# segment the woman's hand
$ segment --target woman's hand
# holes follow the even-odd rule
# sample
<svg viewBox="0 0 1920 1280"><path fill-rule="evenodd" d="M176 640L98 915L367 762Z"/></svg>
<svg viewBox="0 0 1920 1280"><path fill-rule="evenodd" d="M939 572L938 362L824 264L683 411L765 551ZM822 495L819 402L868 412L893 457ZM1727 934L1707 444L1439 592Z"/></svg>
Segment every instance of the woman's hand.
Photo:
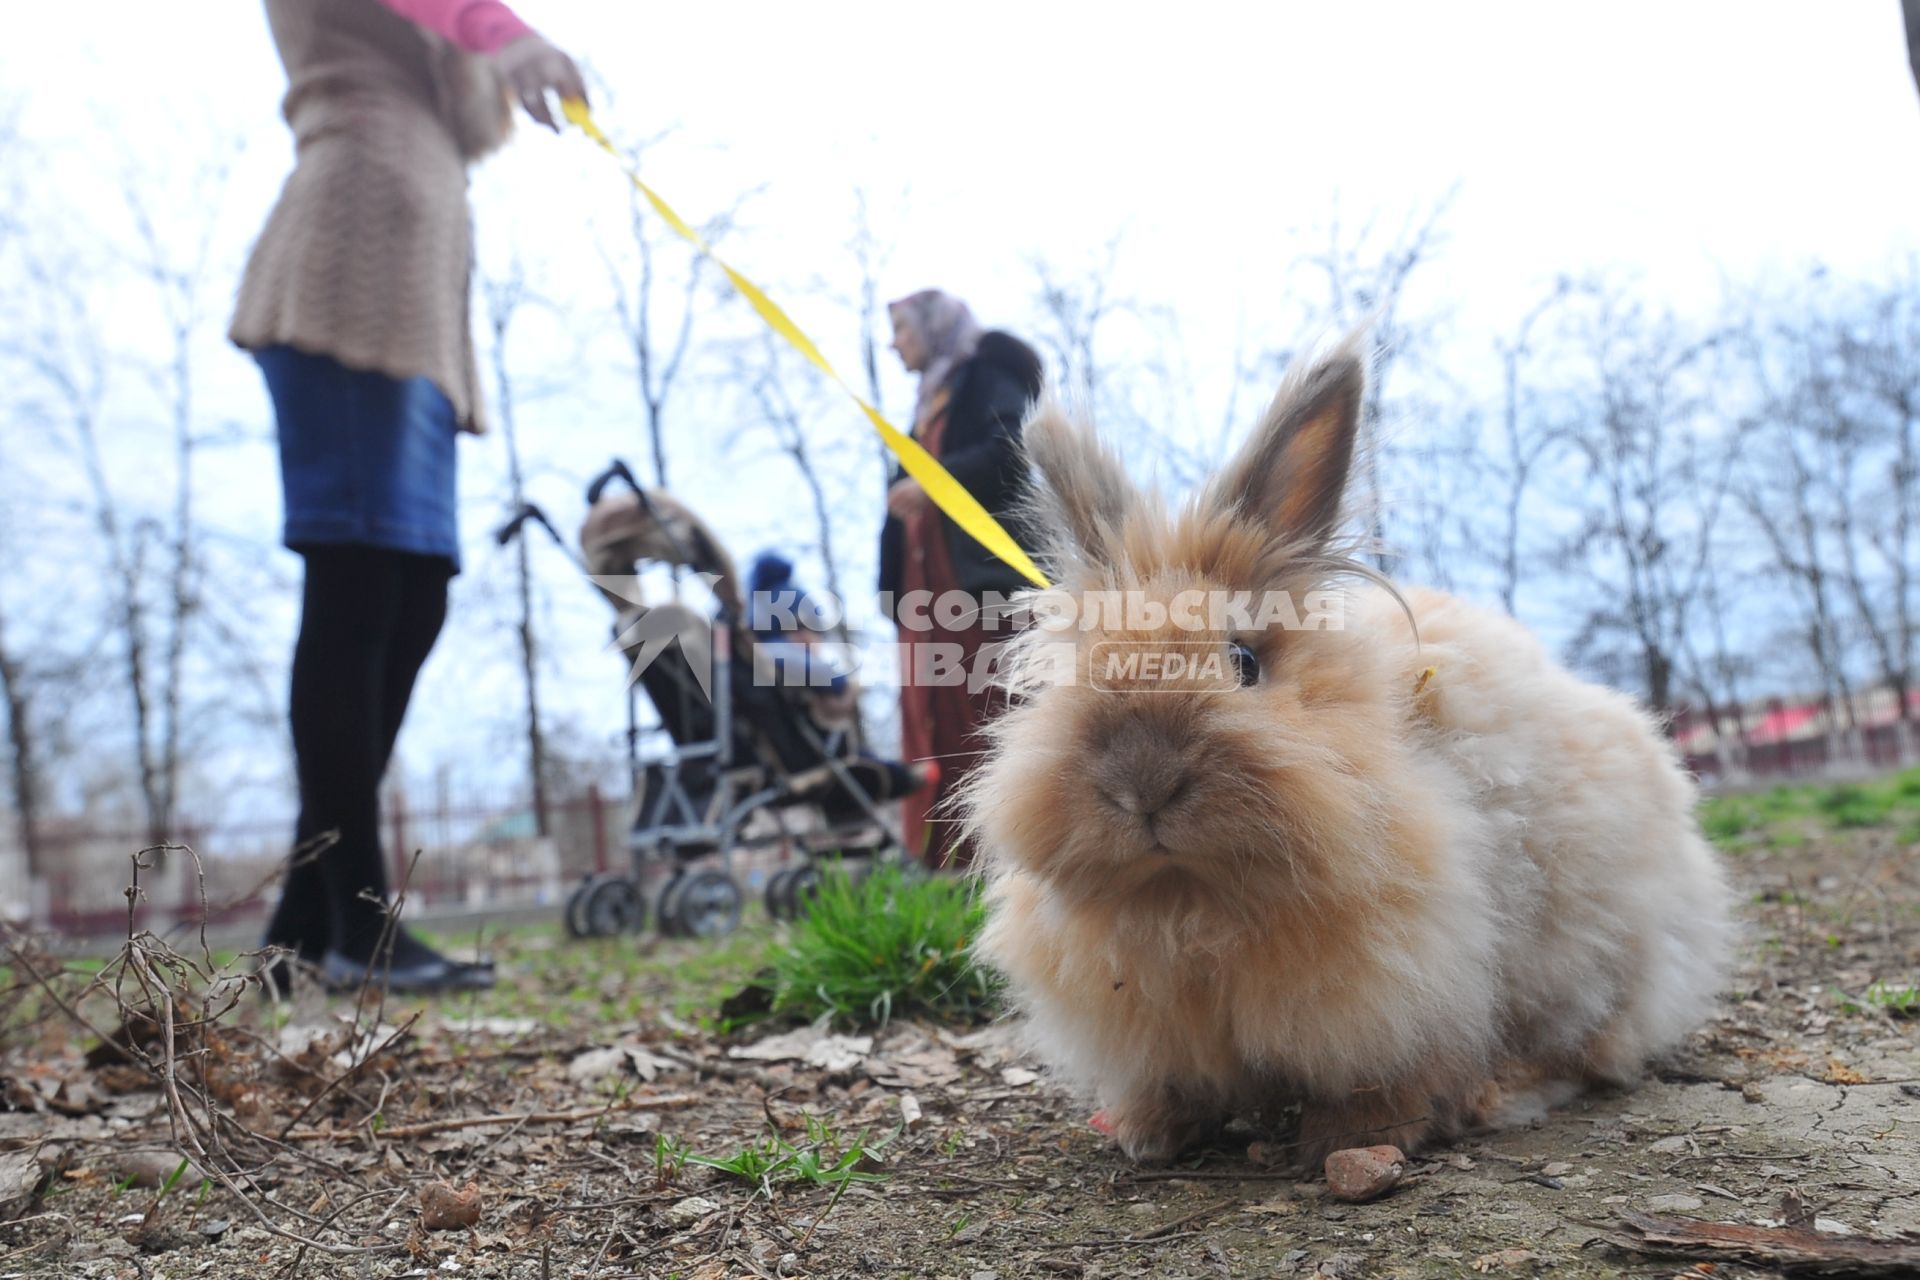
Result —
<svg viewBox="0 0 1920 1280"><path fill-rule="evenodd" d="M891 486L887 495L887 507L890 514L902 520L915 516L926 510L930 502L925 490L918 481L910 477L903 477Z"/></svg>
<svg viewBox="0 0 1920 1280"><path fill-rule="evenodd" d="M498 65L511 83L514 93L530 116L557 132L559 126L548 104L547 96L550 91L562 100L587 98L584 82L576 65L567 54L537 34L528 34L510 42L493 55Z"/></svg>

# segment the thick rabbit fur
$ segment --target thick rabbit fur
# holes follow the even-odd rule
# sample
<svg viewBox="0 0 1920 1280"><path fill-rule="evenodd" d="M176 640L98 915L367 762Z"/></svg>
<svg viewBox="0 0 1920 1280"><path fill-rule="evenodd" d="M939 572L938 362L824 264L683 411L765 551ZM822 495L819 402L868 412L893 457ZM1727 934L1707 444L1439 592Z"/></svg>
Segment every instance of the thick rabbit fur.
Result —
<svg viewBox="0 0 1920 1280"><path fill-rule="evenodd" d="M1168 603L1183 590L1302 593L1369 576L1333 546L1364 392L1363 365L1351 345L1290 378L1243 450L1189 503L1174 511L1136 491L1113 453L1048 405L1024 429L1055 586L1036 600L1042 615L1074 614L1072 629L1031 628L1012 648L1015 705L992 726L992 746L962 801L980 843L990 915L977 952L1006 976L1041 1056L1096 1094L1117 1143L1136 1161L1167 1160L1238 1112L1301 1104L1298 1155L1309 1168L1335 1148L1389 1141L1404 1147L1539 1112L1593 1081L1626 1086L1709 1013L1729 939L1729 888L1693 821L1694 788L1654 724L1628 697L1571 676L1513 619L1431 591L1395 593L1369 582L1341 592L1344 625L1226 634L1111 616L1083 631L1088 591L1121 591ZM1117 640L1200 654L1225 651L1251 668L1229 684L1090 681L1095 645ZM1052 666L1065 642L1070 680Z"/></svg>

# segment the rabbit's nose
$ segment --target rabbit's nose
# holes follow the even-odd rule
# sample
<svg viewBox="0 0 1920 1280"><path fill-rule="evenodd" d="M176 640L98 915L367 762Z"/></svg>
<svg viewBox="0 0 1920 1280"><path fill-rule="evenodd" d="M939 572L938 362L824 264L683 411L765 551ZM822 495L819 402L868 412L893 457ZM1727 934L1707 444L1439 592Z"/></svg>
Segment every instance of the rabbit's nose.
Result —
<svg viewBox="0 0 1920 1280"><path fill-rule="evenodd" d="M1126 812L1149 820L1180 798L1188 790L1189 778L1183 771L1135 778L1116 787L1112 794L1115 801Z"/></svg>
<svg viewBox="0 0 1920 1280"><path fill-rule="evenodd" d="M1188 788L1193 778L1179 745L1165 733L1149 726L1134 724L1117 731L1105 742L1099 771L1103 790L1116 806L1135 817L1151 818L1175 802Z"/></svg>

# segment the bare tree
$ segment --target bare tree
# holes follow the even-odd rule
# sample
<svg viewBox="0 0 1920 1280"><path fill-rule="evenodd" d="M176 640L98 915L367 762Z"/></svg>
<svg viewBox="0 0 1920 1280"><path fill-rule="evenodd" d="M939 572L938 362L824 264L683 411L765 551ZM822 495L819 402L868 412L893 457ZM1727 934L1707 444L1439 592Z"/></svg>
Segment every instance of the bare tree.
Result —
<svg viewBox="0 0 1920 1280"><path fill-rule="evenodd" d="M31 698L25 664L11 645L3 604L0 604L0 701L5 704L10 790L20 846L24 853L29 884L37 886L44 872L40 811L45 785L37 727L37 710Z"/></svg>
<svg viewBox="0 0 1920 1280"><path fill-rule="evenodd" d="M494 413L501 426L508 465L509 498L512 509L520 512L527 505L527 490L518 439L515 387L509 360L509 334L516 315L529 298L524 269L517 255L503 277L482 276L481 287L491 339L489 352L494 381ZM524 728L531 799L538 835L549 835L548 761L539 690L539 645L535 623L533 577L528 536L515 538L516 638L519 651L524 702Z"/></svg>
<svg viewBox="0 0 1920 1280"><path fill-rule="evenodd" d="M1524 314L1511 337L1495 339L1502 365L1504 397L1502 407L1500 450L1492 467L1502 487L1502 521L1498 563L1500 599L1509 615L1516 614L1522 566L1523 507L1539 467L1559 441L1562 433L1540 416L1535 405L1530 405L1522 384L1522 368L1533 356L1533 332L1536 325L1566 298L1571 283L1563 278Z"/></svg>
<svg viewBox="0 0 1920 1280"><path fill-rule="evenodd" d="M217 216L238 144L219 140L185 169L196 199L190 216L172 219L131 156L122 170L122 203L98 225L84 225L70 210L36 199L16 212L15 319L0 340L17 413L57 457L73 465L80 494L63 485L35 497L50 512L80 508L91 535L90 573L67 607L76 627L86 608L98 600L108 624L62 708L66 719L99 688L122 702L130 769L124 778L137 793L143 837L157 845L179 837L183 796L202 712L231 700L224 683L198 682L205 628L206 544L198 497L198 458L208 441L226 438L228 427L210 427L197 396L197 359L224 288L215 288L226 246ZM120 347L109 336L120 311L141 317L140 345ZM168 459L155 465L153 441L165 442Z"/></svg>
<svg viewBox="0 0 1920 1280"><path fill-rule="evenodd" d="M1143 460L1179 487L1187 487L1210 470L1206 427L1195 412L1192 379L1179 352L1179 322L1169 307L1149 303L1116 288L1123 237L1116 234L1080 267L1071 269L1040 255L1029 259L1037 284L1032 300L1038 318L1031 338L1046 357L1048 383L1136 459ZM1108 363L1102 356L1110 344L1144 353L1124 363ZM1243 349L1241 377L1252 367Z"/></svg>
<svg viewBox="0 0 1920 1280"><path fill-rule="evenodd" d="M881 246L872 226L867 189L863 186L855 188L855 228L849 244L858 273L857 310L860 334L860 352L869 403L884 415L884 400L879 371L879 345L876 341L876 333L889 330L881 324L882 313L878 287L880 275L886 268L891 254ZM883 467L889 456L881 444Z"/></svg>
<svg viewBox="0 0 1920 1280"><path fill-rule="evenodd" d="M131 174L122 188L136 237L135 269L156 297L166 330L167 358L153 380L167 407L174 452L173 498L168 523L155 527L155 538L164 545L166 590L160 610L165 639L159 667L159 724L150 785L143 767L143 789L149 786L150 840L166 838L177 826L181 791L183 706L188 651L201 604L203 568L195 509L195 464L202 432L195 405L194 351L206 319L207 290L216 245L217 209L231 171L231 154L215 154L197 172L193 186L200 198L190 237L180 244L156 225L144 182ZM126 594L138 594L138 585L127 584Z"/></svg>
<svg viewBox="0 0 1920 1280"><path fill-rule="evenodd" d="M834 526L834 504L828 491L825 456L829 451L814 437L827 412L817 400L796 398L793 389L795 377L806 378L808 373L773 334L765 332L745 341L736 352L734 382L749 391L756 420L733 437L737 443L760 429L772 433L777 449L792 461L807 493L814 531L814 544L825 568L827 589L836 601L847 600ZM843 615L833 625L834 638L845 644L851 638Z"/></svg>
<svg viewBox="0 0 1920 1280"><path fill-rule="evenodd" d="M1714 532L1723 511L1736 452L1731 441L1711 437L1703 412L1700 365L1714 338L1688 334L1671 315L1652 316L1618 293L1588 289L1575 316L1576 340L1589 376L1586 411L1567 436L1585 468L1568 503L1581 513L1581 525L1562 551L1561 564L1582 577L1588 590L1573 655L1616 676L1632 675L1656 713L1670 712L1701 588L1715 549Z"/></svg>
<svg viewBox="0 0 1920 1280"><path fill-rule="evenodd" d="M1392 567L1387 529L1384 474L1392 464L1383 425L1396 371L1404 365L1419 366L1433 331L1432 319L1411 317L1406 310L1406 294L1417 269L1437 253L1442 242L1440 229L1455 196L1451 191L1427 209L1410 214L1382 246L1378 218L1367 218L1350 236L1336 207L1326 226L1326 247L1307 261L1323 277L1331 321L1343 330L1366 326L1373 352L1358 441L1360 496L1379 565L1384 572Z"/></svg>
<svg viewBox="0 0 1920 1280"><path fill-rule="evenodd" d="M884 393L880 375L881 349L877 334L891 334L891 323L882 307L878 283L891 257L891 251L883 247L873 227L868 190L862 186L855 188L855 228L848 244L857 270L858 287L854 308L858 316L860 356L869 403L885 417ZM877 491L884 493L893 473L894 457L884 441L876 435L872 442L873 457L877 466ZM915 424L908 422L895 424L910 433Z"/></svg>
<svg viewBox="0 0 1920 1280"><path fill-rule="evenodd" d="M628 227L630 244L637 261L631 273L602 240L595 239L613 294L616 317L632 354L638 390L644 413L656 485L669 488L667 449L668 406L684 371L700 311L700 292L709 275L707 259L674 239L637 190L631 192ZM734 224L742 208L755 192L748 192L697 229L708 243L717 245ZM664 133L627 149L624 158L637 171L647 150L665 140ZM664 320L659 314L663 289L674 284L677 273L678 313ZM663 272L661 254L666 247L687 254L683 269Z"/></svg>
<svg viewBox="0 0 1920 1280"><path fill-rule="evenodd" d="M823 563L826 588L837 606L828 633L850 653L854 640L848 621L844 554L835 516L848 510L847 497L866 491L861 479L871 457L864 445L843 435L836 438L821 429L825 423L857 421L843 402L773 334L764 331L734 345L729 384L746 392L750 421L729 435L730 450L765 432L772 437L774 447L792 463L806 493L813 532L812 545ZM855 739L864 742L868 724L863 708L855 706ZM863 537L871 531L863 522L855 526Z"/></svg>
<svg viewBox="0 0 1920 1280"><path fill-rule="evenodd" d="M38 320L10 351L32 381L36 399L30 408L79 461L91 503L90 517L107 573L103 584L118 635L119 661L131 718L134 773L142 798L149 841L165 844L170 814L163 765L156 752L154 678L155 627L144 591L151 524L126 520L120 499L109 480L102 443L109 357L99 338L99 326L87 299L74 283L80 276L71 261L30 250L23 265Z"/></svg>
<svg viewBox="0 0 1920 1280"><path fill-rule="evenodd" d="M1920 337L1920 308L1911 271L1908 278L1864 300L1831 335L1836 375L1844 381L1830 390L1836 425L1863 435L1866 454L1861 491L1845 511L1847 522L1839 529L1845 546L1848 592L1877 665L1879 678L1895 700L1903 755L1911 755L1920 743L1920 709L1915 702L1920 641L1916 573L1920 571L1920 364L1914 356Z"/></svg>
<svg viewBox="0 0 1920 1280"><path fill-rule="evenodd" d="M1766 399L1765 449L1750 456L1745 505L1785 574L1800 585L1808 608L1807 638L1829 696L1844 705L1850 734L1858 735L1847 641L1857 637L1868 654L1874 677L1893 700L1903 754L1915 746L1916 556L1920 549L1920 368L1912 359L1913 342L1920 338L1920 315L1907 284L1851 293L1831 288L1823 293L1817 276L1812 290L1779 307L1767 350L1749 356L1758 378L1770 377L1766 354L1778 356L1786 371Z"/></svg>
<svg viewBox="0 0 1920 1280"><path fill-rule="evenodd" d="M10 799L29 884L37 885L45 869L40 837L40 808L45 789L36 713L25 659L10 629L5 598L0 595L0 704L4 704ZM22 184L20 172L10 168L2 177L8 198L0 201L0 256L10 252L21 230L18 217ZM0 153L16 148L17 129L11 109L0 115ZM19 561L11 548L0 547L0 564L12 565ZM0 311L0 324L12 318Z"/></svg>
<svg viewBox="0 0 1920 1280"><path fill-rule="evenodd" d="M1715 757L1722 781L1743 778L1747 773L1750 747L1744 709L1746 683L1756 668L1751 656L1736 643L1732 624L1736 603L1724 586L1719 555L1709 555L1703 563L1700 579L1699 613L1705 623L1704 640L1698 627L1689 628L1681 637L1682 683L1698 703L1711 730Z"/></svg>
<svg viewBox="0 0 1920 1280"><path fill-rule="evenodd" d="M1036 302L1043 321L1037 336L1051 357L1053 382L1067 397L1078 401L1095 421L1101 421L1103 408L1101 368L1096 347L1103 325L1117 315L1133 309L1132 299L1114 297L1111 291L1119 260L1121 236L1108 240L1099 259L1083 272L1070 274L1043 256L1030 261L1038 280Z"/></svg>

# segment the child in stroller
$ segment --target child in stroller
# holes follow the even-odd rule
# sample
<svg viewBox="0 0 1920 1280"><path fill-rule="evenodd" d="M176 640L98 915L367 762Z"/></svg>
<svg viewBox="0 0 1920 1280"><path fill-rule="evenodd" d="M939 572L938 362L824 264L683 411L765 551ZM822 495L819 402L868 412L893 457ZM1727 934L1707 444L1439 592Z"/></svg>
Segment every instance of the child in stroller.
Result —
<svg viewBox="0 0 1920 1280"><path fill-rule="evenodd" d="M847 729L857 720L857 687L848 670L851 656L842 645L836 645L828 630L830 613L794 581L792 562L773 550L766 550L757 555L748 573L747 619L757 654L771 666L775 678L782 687L806 690L806 709L818 725Z"/></svg>
<svg viewBox="0 0 1920 1280"><path fill-rule="evenodd" d="M618 462L588 490L589 510L579 538L586 571L616 612L615 637L629 664L629 739L635 803L628 843L634 870L589 878L568 901L567 927L579 936L637 931L649 911L667 935L719 936L737 927L745 897L732 865L736 851L784 846L801 852L801 861L773 875L765 888L769 914L786 919L798 913L817 878L816 857L873 858L900 849L879 806L937 781L935 763L904 764L865 753L857 744L857 681L835 657L812 602L793 584L791 562L771 553L757 559L748 600L728 554L702 521L669 494L640 487ZM677 600L651 605L639 588L639 572L650 563L677 566L707 582L715 604L709 613ZM631 685L644 689L672 745L642 762ZM623 492L605 492L614 479L624 481Z"/></svg>

